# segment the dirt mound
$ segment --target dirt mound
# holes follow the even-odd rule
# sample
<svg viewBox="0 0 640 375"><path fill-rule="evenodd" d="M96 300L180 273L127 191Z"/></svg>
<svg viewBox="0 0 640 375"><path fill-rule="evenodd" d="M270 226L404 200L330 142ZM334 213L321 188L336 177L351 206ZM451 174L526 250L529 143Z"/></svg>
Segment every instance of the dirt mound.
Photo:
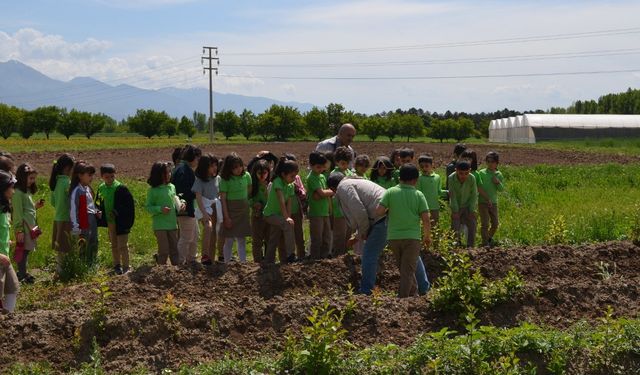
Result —
<svg viewBox="0 0 640 375"><path fill-rule="evenodd" d="M473 149L478 153L480 162L484 159L483 155L492 150L500 153L501 163L509 165L566 164L601 164L603 160L612 163L619 163L623 164L640 162L640 157L634 156L558 150L524 147L515 147L496 145L472 145ZM88 161L97 166L104 163L114 163L118 168L120 175L135 178L147 179L151 164L159 160L169 160L174 148L150 148L146 149L98 150L72 152L76 158ZM277 154L288 152L297 155L301 162L306 165L308 154L315 148L316 142L300 142L278 143L272 142L267 144L261 143L234 145L229 144L221 145L203 145L204 152L211 152L221 157L233 151L238 153L246 163L252 157L261 150L267 149ZM359 154L367 154L373 159L380 155L388 155L393 149L408 146L414 148L416 155L423 153L430 153L438 166L446 165L451 158L452 144L427 143L385 142L357 142L353 145ZM26 152L24 153L15 153L16 160L23 161L28 161L44 174L48 174L51 168L51 164L60 153L56 152Z"/></svg>
<svg viewBox="0 0 640 375"><path fill-rule="evenodd" d="M252 264L216 264L210 267L143 267L128 275L110 279L108 285L113 294L107 303L107 318L103 331L97 331L91 314L98 300L90 285L78 285L54 291L48 298L63 301L54 307L0 317L0 368L5 369L18 360L47 361L57 370L65 371L89 360L92 337L96 336L105 369L114 372L121 372L143 366L155 371L237 355L248 356L276 352L289 332L297 332L306 322L310 309L326 300L341 309L351 297L357 304L356 310L343 321L350 340L360 346L382 343L411 344L420 332L437 330L445 326L455 326L456 317L433 312L426 297L399 299L392 296L400 278L389 254L383 258L379 282L383 293L375 298L358 295L350 297L348 291L353 284L356 289L360 273L359 259L348 256L328 260L262 268ZM640 291L640 248L625 241L583 246L530 247L511 249L475 249L470 252L475 267L490 279L502 278L513 266L525 277L526 289L523 297L482 314L482 324L509 326L528 321L564 328L581 319L592 321L610 305L618 316L637 316L640 306L637 295ZM428 254L425 259L431 280L436 282L442 270L441 259ZM162 309L168 306L174 306L175 321ZM176 299L169 305L166 300L169 291Z"/></svg>

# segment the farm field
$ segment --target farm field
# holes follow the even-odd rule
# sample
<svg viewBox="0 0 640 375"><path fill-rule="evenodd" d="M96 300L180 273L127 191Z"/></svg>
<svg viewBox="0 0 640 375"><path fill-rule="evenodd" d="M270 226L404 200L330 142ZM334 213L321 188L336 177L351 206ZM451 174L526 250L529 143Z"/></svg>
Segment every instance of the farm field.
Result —
<svg viewBox="0 0 640 375"><path fill-rule="evenodd" d="M329 373L471 373L541 373L600 374L640 372L639 274L640 248L632 243L634 233L640 234L640 156L518 146L473 144L480 156L491 150L499 151L508 191L500 196L501 223L498 248L455 251L443 240L423 255L433 289L427 296L398 300L394 295L400 277L389 253L385 254L376 293L370 297L352 294L359 284L360 260L350 255L328 260L262 268L253 264L238 264L189 267L151 266L156 246L148 216L143 209L148 169L153 161L170 158L172 147L81 151L72 154L95 164L114 162L136 198L137 219L130 238L133 272L124 276L109 276L110 254L105 233L100 233L100 270L81 280L65 284L52 280L53 256L45 239L30 259L39 282L22 288L17 314L0 317L0 335L13 338L0 343L0 373L95 373L95 369L109 373L160 373L166 369L196 374L265 372L278 373L288 369L300 374L323 364L332 369ZM294 153L304 160L316 142L206 145L202 150L219 156L235 150L246 160L261 149ZM14 152L16 160L28 160L41 172L38 195L49 199L45 179L57 152ZM479 294L498 289L503 296L459 301L450 298L443 308L443 296L453 273L459 275L456 291L470 285ZM442 176L452 144L410 143L417 153L429 152L434 156ZM374 156L408 144L402 142L356 142L356 151ZM522 279L500 288L495 285L514 268ZM304 340L306 334L318 343L326 342L339 351L321 350ZM40 223L51 223L52 210L49 204L39 214ZM440 228L448 228L449 218L445 204ZM487 282L479 287L472 274L477 270ZM44 239L50 238L50 225L44 225ZM468 254L466 262L451 256ZM316 324L308 322L315 310Z"/></svg>

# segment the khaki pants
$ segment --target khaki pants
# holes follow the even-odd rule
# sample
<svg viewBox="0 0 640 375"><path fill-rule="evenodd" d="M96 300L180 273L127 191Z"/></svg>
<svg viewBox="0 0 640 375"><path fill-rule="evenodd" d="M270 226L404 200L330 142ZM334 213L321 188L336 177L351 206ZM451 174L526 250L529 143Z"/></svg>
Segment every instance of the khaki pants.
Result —
<svg viewBox="0 0 640 375"><path fill-rule="evenodd" d="M276 248L278 248L279 252L280 263L286 263L288 254L294 251L295 242L294 226L288 223L282 215L273 215L264 217L265 220L270 226L269 238L265 254L265 263L275 263L275 256ZM284 248L278 246L280 243L281 237L284 237Z"/></svg>
<svg viewBox="0 0 640 375"><path fill-rule="evenodd" d="M204 261L208 257L210 261L215 261L217 241L216 224L216 219L212 216L210 221L201 220L203 228L202 243L202 258Z"/></svg>
<svg viewBox="0 0 640 375"><path fill-rule="evenodd" d="M394 255L397 264L400 270L400 285L398 294L400 298L412 296L416 294L417 290L417 281L415 276L416 272L418 258L420 253L421 243L419 240L405 239L407 240L389 240L388 243Z"/></svg>
<svg viewBox="0 0 640 375"><path fill-rule="evenodd" d="M252 251L254 262L259 263L263 261L265 256L265 251L270 232L270 228L269 224L265 220L265 218L261 214L257 218L255 214L252 217Z"/></svg>
<svg viewBox="0 0 640 375"><path fill-rule="evenodd" d="M19 290L19 282L16 274L11 264L7 265L0 265L0 300L4 299L4 296L10 294L17 294Z"/></svg>
<svg viewBox="0 0 640 375"><path fill-rule="evenodd" d="M111 244L113 262L113 266L120 265L124 268L128 268L129 266L128 234L117 235L115 222L112 224L108 224L108 231L109 237Z"/></svg>
<svg viewBox="0 0 640 375"><path fill-rule="evenodd" d="M458 211L460 217L457 219L452 218L452 228L455 232L459 244L461 241L461 225L465 225L467 228L467 243L466 245L469 249L475 245L475 240L477 225L477 220L474 213L470 211L466 208L463 208Z"/></svg>
<svg viewBox="0 0 640 375"><path fill-rule="evenodd" d="M309 217L310 233L310 257L313 259L321 259L326 258L329 256L331 244L331 238L332 234L331 229L330 218L327 216L323 217Z"/></svg>
<svg viewBox="0 0 640 375"><path fill-rule="evenodd" d="M305 245L303 227L303 221L304 217L300 209L299 212L291 215L291 217L294 221L294 227L295 249L297 258L304 258L306 254L305 253ZM293 252L289 254L290 256Z"/></svg>
<svg viewBox="0 0 640 375"><path fill-rule="evenodd" d="M340 218L334 217L333 220L333 255L335 256L345 254L347 250L347 241L350 237L350 233L346 219L344 217Z"/></svg>
<svg viewBox="0 0 640 375"><path fill-rule="evenodd" d="M439 221L439 210L430 210L429 212L430 218L430 222L432 229L436 227L438 225Z"/></svg>
<svg viewBox="0 0 640 375"><path fill-rule="evenodd" d="M486 204L479 204L479 213L481 221L481 230L482 244L484 245L488 243L490 239L492 239L496 232L498 228L499 223L498 216L498 208L497 204L492 204L491 208Z"/></svg>
<svg viewBox="0 0 640 375"><path fill-rule="evenodd" d="M187 216L178 216L178 221L180 229L178 244L178 248L181 264L186 262L190 263L195 261L197 256L198 226L197 220L193 217Z"/></svg>
<svg viewBox="0 0 640 375"><path fill-rule="evenodd" d="M178 230L155 230L154 233L156 237L158 244L158 250L157 263L160 265L166 265L167 259L168 257L170 260L172 265L176 265L180 264L180 258L177 246L178 238Z"/></svg>

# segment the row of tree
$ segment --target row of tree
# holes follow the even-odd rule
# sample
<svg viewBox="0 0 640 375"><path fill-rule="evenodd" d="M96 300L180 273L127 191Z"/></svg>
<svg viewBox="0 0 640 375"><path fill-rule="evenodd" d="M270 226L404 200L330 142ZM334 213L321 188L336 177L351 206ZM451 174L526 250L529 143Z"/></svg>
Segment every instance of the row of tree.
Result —
<svg viewBox="0 0 640 375"><path fill-rule="evenodd" d="M601 96L598 100L587 100L583 101L579 100L575 102L570 106L566 108L558 107L554 107L550 109L550 113L563 114L640 114L640 90L629 88L626 92L620 93L614 93Z"/></svg>

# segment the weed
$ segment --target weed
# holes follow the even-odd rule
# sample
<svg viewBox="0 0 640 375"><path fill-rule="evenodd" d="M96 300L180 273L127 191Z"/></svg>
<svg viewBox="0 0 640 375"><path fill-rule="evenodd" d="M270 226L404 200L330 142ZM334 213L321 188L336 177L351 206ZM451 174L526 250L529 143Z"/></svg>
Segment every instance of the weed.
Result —
<svg viewBox="0 0 640 375"><path fill-rule="evenodd" d="M633 218L630 231L630 238L634 245L639 246L640 246L640 205L636 205L635 208L633 215Z"/></svg>
<svg viewBox="0 0 640 375"><path fill-rule="evenodd" d="M355 298L355 293L352 285L350 283L347 292L347 300L342 310L342 313L346 316L352 316L356 311L358 305L357 302Z"/></svg>
<svg viewBox="0 0 640 375"><path fill-rule="evenodd" d="M92 268L87 263L83 256L78 242L69 234L70 251L64 253L61 259L58 275L58 279L64 283L67 283L76 280L84 280Z"/></svg>
<svg viewBox="0 0 640 375"><path fill-rule="evenodd" d="M79 375L102 375L107 374L102 367L102 356L100 352L100 348L95 337L94 337L92 341L92 347L90 357L90 362L84 363L81 367L80 371L75 374Z"/></svg>
<svg viewBox="0 0 640 375"><path fill-rule="evenodd" d="M608 280L616 274L617 270L617 265L614 261L613 264L612 269L610 269L610 264L602 261L598 262L600 263L596 263L596 266L598 270L597 274L601 277L602 280Z"/></svg>
<svg viewBox="0 0 640 375"><path fill-rule="evenodd" d="M102 334L104 331L107 319L107 303L110 298L113 294L108 285L106 281L100 283L98 287L92 290L97 297L91 312L92 320L95 326L97 334Z"/></svg>
<svg viewBox="0 0 640 375"><path fill-rule="evenodd" d="M173 333L174 337L179 337L179 316L184 306L183 303L178 303L172 293L168 292L163 301L160 307L160 311L164 319L166 325Z"/></svg>
<svg viewBox="0 0 640 375"><path fill-rule="evenodd" d="M560 244L564 244L568 243L568 238L569 232L567 228L566 221L563 215L557 215L552 219L545 238L545 243L553 245Z"/></svg>
<svg viewBox="0 0 640 375"><path fill-rule="evenodd" d="M219 335L220 333L219 325L217 319L214 317L213 316L210 320L210 322L209 327L211 332L215 335Z"/></svg>
<svg viewBox="0 0 640 375"><path fill-rule="evenodd" d="M372 290L372 296L371 294L372 299L372 303L375 308L377 308L381 306L383 302L383 298L382 298L384 294L383 290L377 286L375 286Z"/></svg>

